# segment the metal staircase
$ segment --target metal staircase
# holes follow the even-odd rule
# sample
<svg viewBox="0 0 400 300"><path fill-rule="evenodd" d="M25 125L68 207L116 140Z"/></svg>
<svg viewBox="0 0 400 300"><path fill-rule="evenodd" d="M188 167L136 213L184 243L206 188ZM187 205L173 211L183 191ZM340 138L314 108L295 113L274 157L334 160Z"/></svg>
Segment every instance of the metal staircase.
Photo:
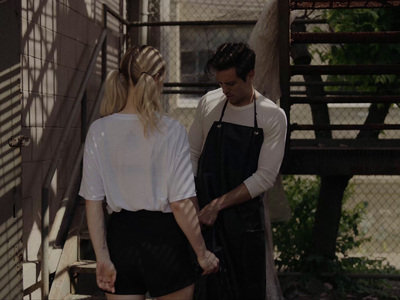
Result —
<svg viewBox="0 0 400 300"><path fill-rule="evenodd" d="M109 14L128 27L131 23L122 18L118 13L103 4L103 28L99 35L98 39L73 105L68 120L61 137L42 187L42 255L50 259L42 259L42 299L66 300L87 299L99 300L106 299L104 292L97 287L95 274L96 268L95 256L88 232L84 199L78 196L78 190L81 177L81 165L83 157L84 145L87 129L91 123L99 117L99 108L104 89L104 84L107 73L107 18ZM49 217L49 204L51 185L54 176L64 151L73 122L81 112L81 144L75 158L73 172L50 230ZM101 81L96 98L89 114L87 115L86 91L89 79L94 70L98 59L101 54ZM54 274L50 274L50 268L56 264L56 270ZM149 297L145 299L153 299Z"/></svg>
<svg viewBox="0 0 400 300"><path fill-rule="evenodd" d="M106 299L105 294L96 286L95 271L96 267L94 253L91 245L86 223L84 202L80 201L75 209L75 213L71 225L67 240L64 245L62 254L58 265L58 269L56 273L50 289L49 299L63 299L67 300L78 299Z"/></svg>
<svg viewBox="0 0 400 300"><path fill-rule="evenodd" d="M285 110L289 124L285 158L281 170L283 174L309 174L349 176L358 175L398 175L400 170L400 138L374 138L370 133L379 131L396 132L400 130L399 120L389 123L371 118L363 123L359 122L353 118L342 124L326 121L328 112L328 106L341 105L368 105L372 107L387 106L392 104L398 106L400 96L398 90L390 94L363 94L354 92L345 94L337 92L327 93L324 88L339 83L322 80L327 75L400 75L400 66L397 59L393 57L392 63L380 64L350 65L334 65L310 64L311 58L306 47L324 44L371 44L400 43L400 31L372 32L307 32L306 26L322 22L316 19L303 19L295 20L291 27L288 18L280 18L280 29L282 37L289 31L289 37L280 39L280 53L287 53L280 56L281 107ZM380 8L389 10L400 8L400 1L354 1L342 0L338 1L322 0L292 0L288 1L278 1L280 15L288 15L288 11L309 11L325 9L365 9ZM314 120L305 120L295 121L292 117L294 107L307 107L311 109ZM332 138L335 132L342 132L344 137L350 132L359 132L357 138ZM301 87L305 89L305 94L298 94L294 87ZM315 138L306 138L310 133Z"/></svg>
<svg viewBox="0 0 400 300"><path fill-rule="evenodd" d="M55 151L42 187L42 201L41 205L42 217L42 255L45 259L41 259L42 291L42 299L105 299L104 293L96 287L94 254L90 241L86 223L84 202L77 194L81 177L81 164L83 156L84 142L88 126L98 117L100 102L104 89L104 83L107 72L107 15L110 14L116 18L122 23L128 23L114 11L110 9L107 5L103 4L103 28L100 33L79 89L62 135ZM49 202L51 191L51 183L64 153L69 133L74 121L78 116L81 112L81 144L75 158L73 170L55 218L51 226L49 219ZM89 114L87 114L86 91L90 77L96 66L101 52L101 81L96 98ZM50 274L51 269L56 270L54 274Z"/></svg>

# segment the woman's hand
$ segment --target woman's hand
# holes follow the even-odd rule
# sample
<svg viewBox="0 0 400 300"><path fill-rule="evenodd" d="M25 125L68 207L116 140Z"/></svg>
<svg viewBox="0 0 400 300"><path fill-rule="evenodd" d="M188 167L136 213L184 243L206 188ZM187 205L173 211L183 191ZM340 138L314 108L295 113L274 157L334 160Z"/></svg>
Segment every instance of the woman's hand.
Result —
<svg viewBox="0 0 400 300"><path fill-rule="evenodd" d="M98 260L97 263L96 270L96 274L97 284L99 288L108 292L113 293L115 292L115 288L114 285L116 279L116 275L117 273L115 268L113 264L110 260Z"/></svg>
<svg viewBox="0 0 400 300"><path fill-rule="evenodd" d="M96 256L96 273L97 285L104 290L113 293L115 292L114 284L116 279L116 270L110 259L109 252L106 240L106 228L103 207L102 201L86 200L86 216L91 240Z"/></svg>
<svg viewBox="0 0 400 300"><path fill-rule="evenodd" d="M199 265L203 270L202 276L203 275L208 275L206 274L216 273L219 269L219 259L211 252L207 250L206 249L206 253L201 257L199 257L197 258Z"/></svg>

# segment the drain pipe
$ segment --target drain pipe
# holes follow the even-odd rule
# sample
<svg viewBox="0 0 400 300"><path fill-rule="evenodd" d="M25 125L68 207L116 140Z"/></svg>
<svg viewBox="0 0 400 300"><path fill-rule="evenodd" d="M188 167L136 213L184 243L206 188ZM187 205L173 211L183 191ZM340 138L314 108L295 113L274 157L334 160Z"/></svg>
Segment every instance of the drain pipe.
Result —
<svg viewBox="0 0 400 300"><path fill-rule="evenodd" d="M143 23L147 23L148 22L149 10L149 4L148 0L142 0L141 3L140 9L141 13L140 14L141 20L139 20ZM141 29L140 40L140 44L145 45L147 45L148 41L148 26L142 26Z"/></svg>

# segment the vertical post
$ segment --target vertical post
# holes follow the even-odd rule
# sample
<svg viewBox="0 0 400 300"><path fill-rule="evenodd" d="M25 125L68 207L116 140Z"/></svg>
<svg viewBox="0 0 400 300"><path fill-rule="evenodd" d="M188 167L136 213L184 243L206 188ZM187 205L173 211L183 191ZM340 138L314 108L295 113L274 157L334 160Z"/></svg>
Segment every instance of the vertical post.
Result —
<svg viewBox="0 0 400 300"><path fill-rule="evenodd" d="M43 186L42 191L41 214L42 218L41 223L42 249L41 266L42 292L42 300L48 300L49 292L49 253L48 255L49 249L49 207L48 209L49 203L49 189Z"/></svg>
<svg viewBox="0 0 400 300"><path fill-rule="evenodd" d="M148 7L148 0L142 0L140 9L141 11L141 22L144 23L148 22L148 14L149 16ZM148 28L147 26L143 26L141 27L140 38L140 43L143 45L147 45L148 41Z"/></svg>
<svg viewBox="0 0 400 300"><path fill-rule="evenodd" d="M81 102L81 143L85 142L86 135L88 122L87 113L87 89L86 89Z"/></svg>
<svg viewBox="0 0 400 300"><path fill-rule="evenodd" d="M130 23L135 22L139 22L140 20L140 5L141 4L136 1L127 1L127 16L128 20ZM128 26L127 31L128 29L128 42L127 47L138 44L140 44L139 39L139 33L140 27L134 26Z"/></svg>
<svg viewBox="0 0 400 300"><path fill-rule="evenodd" d="M107 34L106 34L102 47L102 61L101 80L102 84L104 82L107 76ZM106 4L103 4L103 28L107 30L107 20L108 8Z"/></svg>
<svg viewBox="0 0 400 300"><path fill-rule="evenodd" d="M280 54L279 59L280 80L281 96L280 105L285 112L287 117L288 127L288 132L286 140L286 151L289 151L290 131L290 65L290 59L289 61L290 53L290 20L290 11L289 0L278 0L278 13L280 17L278 27L279 32L278 36L283 37L279 39L279 50Z"/></svg>

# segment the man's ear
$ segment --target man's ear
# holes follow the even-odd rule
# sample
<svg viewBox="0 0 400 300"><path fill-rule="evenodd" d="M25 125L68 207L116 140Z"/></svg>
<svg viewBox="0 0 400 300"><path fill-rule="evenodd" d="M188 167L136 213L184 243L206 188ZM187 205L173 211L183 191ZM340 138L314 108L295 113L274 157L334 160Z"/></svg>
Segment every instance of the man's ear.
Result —
<svg viewBox="0 0 400 300"><path fill-rule="evenodd" d="M255 73L254 69L252 70L250 70L247 76L247 78L251 81L254 79Z"/></svg>

